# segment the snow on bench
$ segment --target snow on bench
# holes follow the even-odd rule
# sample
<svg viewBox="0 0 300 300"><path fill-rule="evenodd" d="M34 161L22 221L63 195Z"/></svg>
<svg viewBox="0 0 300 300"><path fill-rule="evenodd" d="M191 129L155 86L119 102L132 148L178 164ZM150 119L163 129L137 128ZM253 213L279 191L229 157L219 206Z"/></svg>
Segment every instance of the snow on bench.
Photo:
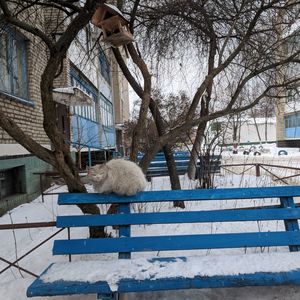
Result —
<svg viewBox="0 0 300 300"><path fill-rule="evenodd" d="M35 285L35 289L40 289L40 295L43 295L47 290L51 294L51 290L62 289L60 294L79 293L83 291L82 287L88 287L89 293L108 293L121 291L124 292L152 291L155 286L155 290L165 290L166 286L177 285L181 288L202 288L211 287L212 283L215 287L238 286L244 286L243 280L251 281L255 285L272 285L276 282L274 280L277 276L277 284L300 284L300 271L299 267L300 253L295 252L287 256L288 255L282 253L214 256L199 256L171 258L158 258L148 259L144 258L130 259L132 260L123 259L112 261L83 261L68 263L58 263L51 265L47 271L40 278ZM66 288L61 289L62 286Z"/></svg>
<svg viewBox="0 0 300 300"><path fill-rule="evenodd" d="M296 207L292 197L300 196L300 186L288 187L252 188L142 192L135 196L123 197L111 194L107 195L95 194L60 194L59 205L87 204L91 203L102 204L119 203L119 213L115 215L97 215L61 216L57 218L57 227L107 226L119 225L119 238L92 239L86 238L67 240L55 240L53 250L54 255L118 253L120 259L100 261L76 261L64 263L55 263L49 266L38 279L34 281L27 291L28 297L98 293L99 299L116 299L118 293L198 288L283 285L300 284L300 233L299 229L300 209ZM258 221L264 220L282 220L286 230L261 232L258 228L255 232L196 234L189 232L184 235L131 236L130 225L156 224ZM252 209L231 209L227 210L139 213L131 213L129 204L138 203L184 201L204 201L258 199L261 198L278 198L281 205ZM186 250L207 249L228 249L252 247L283 247L276 253L264 253L237 255L203 255L180 257L155 257L156 253L150 258L131 258L131 253L138 252Z"/></svg>

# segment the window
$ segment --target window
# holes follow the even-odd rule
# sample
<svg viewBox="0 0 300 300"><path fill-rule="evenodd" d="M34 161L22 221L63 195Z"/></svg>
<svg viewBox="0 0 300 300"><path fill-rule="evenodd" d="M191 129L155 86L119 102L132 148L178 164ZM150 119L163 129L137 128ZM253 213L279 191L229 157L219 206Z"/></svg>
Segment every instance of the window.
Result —
<svg viewBox="0 0 300 300"><path fill-rule="evenodd" d="M25 170L25 166L22 166L18 167L4 170L0 170L0 200L13 195L18 194L26 193L26 189Z"/></svg>
<svg viewBox="0 0 300 300"><path fill-rule="evenodd" d="M101 121L104 126L111 127L114 125L113 111L113 107L112 103L108 100L102 95L100 97L100 103L101 117Z"/></svg>
<svg viewBox="0 0 300 300"><path fill-rule="evenodd" d="M87 52L90 51L91 45L91 33L90 28L88 25L81 30L79 32L77 38L80 43L85 49Z"/></svg>
<svg viewBox="0 0 300 300"><path fill-rule="evenodd" d="M294 115L285 116L285 128L293 128L300 127L300 113L299 115L297 114L292 114Z"/></svg>
<svg viewBox="0 0 300 300"><path fill-rule="evenodd" d="M99 58L100 66L100 70L101 74L105 80L106 80L108 84L111 84L111 80L110 67L109 63L105 54L103 50L101 49L100 48Z"/></svg>
<svg viewBox="0 0 300 300"><path fill-rule="evenodd" d="M74 106L74 113L87 119L91 120L95 122L97 121L96 116L96 110L97 94L97 90L88 82L74 70L72 68L71 73L71 85L74 86L78 87L84 91L94 99L92 106Z"/></svg>
<svg viewBox="0 0 300 300"><path fill-rule="evenodd" d="M299 86L295 86L293 87L288 89L287 94L287 99L286 101L287 103L292 102L299 101L300 95L300 88Z"/></svg>
<svg viewBox="0 0 300 300"><path fill-rule="evenodd" d="M27 65L27 43L25 38L21 34L17 33L14 29L7 28L0 33L0 90L21 98L27 99L28 97Z"/></svg>

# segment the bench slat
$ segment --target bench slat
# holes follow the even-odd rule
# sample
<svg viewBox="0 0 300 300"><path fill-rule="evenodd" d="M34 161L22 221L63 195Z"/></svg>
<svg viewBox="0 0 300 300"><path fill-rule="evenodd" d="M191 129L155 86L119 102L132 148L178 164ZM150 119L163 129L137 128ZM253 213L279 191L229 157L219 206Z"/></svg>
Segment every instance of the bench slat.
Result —
<svg viewBox="0 0 300 300"><path fill-rule="evenodd" d="M199 289L204 288L236 287L249 286L266 286L283 285L300 284L300 270L289 270L280 272L253 272L229 275L194 276L190 278L172 276L174 277L165 277L158 279L147 279L141 280L130 278L120 279L117 284L117 289L119 293L134 292L140 292L166 290L171 290L195 288ZM113 292L103 276L102 281L100 277L97 282L77 281L59 280L52 282L45 282L40 278L36 279L30 286L27 291L27 297L40 296L47 296L98 293L108 294ZM51 267L60 267L59 262L49 267L43 274L51 273ZM164 273L166 267L164 263L167 259L159 259L163 264L162 268ZM139 273L147 272L142 266L136 271ZM102 268L95 261L95 268ZM116 268L110 275L115 272L121 272ZM120 263L120 268L125 268ZM224 266L220 265L221 269Z"/></svg>
<svg viewBox="0 0 300 300"><path fill-rule="evenodd" d="M154 251L181 250L211 249L230 248L257 247L300 245L300 230L293 232L273 232L245 233L223 234L180 235L172 236L141 237L123 238L89 239L58 240L54 240L53 255L70 254L85 254L106 253L129 252Z"/></svg>
<svg viewBox="0 0 300 300"><path fill-rule="evenodd" d="M236 275L188 278L176 278L156 280L120 280L118 291L119 293L157 291L172 290L211 288L237 287L254 286L268 286L291 285L300 285L300 271L290 271L292 272L270 273L260 273ZM110 290L109 285L105 282L92 283L86 282L62 281L50 283L45 283L41 281L36 281L28 288L27 297L65 295L88 294L109 294Z"/></svg>
<svg viewBox="0 0 300 300"><path fill-rule="evenodd" d="M147 173L150 172L157 171L157 172L166 170L167 171L168 171L167 166L150 166L147 171ZM177 165L176 168L178 170L187 170L188 166L186 165Z"/></svg>
<svg viewBox="0 0 300 300"><path fill-rule="evenodd" d="M256 209L234 210L199 211L181 212L143 213L120 214L116 215L90 215L68 216L57 216L57 227L61 228L68 227L100 226L125 225L156 224L196 223L211 222L227 222L250 221L275 220L291 220L300 219L300 209L296 208L292 209L277 208L279 209Z"/></svg>
<svg viewBox="0 0 300 300"><path fill-rule="evenodd" d="M59 205L80 204L99 204L116 203L163 202L182 201L205 200L228 200L245 199L266 198L289 197L295 197L300 196L300 186L283 186L279 187L251 188L244 188L212 189L190 190L179 190L147 192L141 192L134 196L120 196L113 194L103 195L94 193L79 194L81 195L67 193L59 195L58 202Z"/></svg>

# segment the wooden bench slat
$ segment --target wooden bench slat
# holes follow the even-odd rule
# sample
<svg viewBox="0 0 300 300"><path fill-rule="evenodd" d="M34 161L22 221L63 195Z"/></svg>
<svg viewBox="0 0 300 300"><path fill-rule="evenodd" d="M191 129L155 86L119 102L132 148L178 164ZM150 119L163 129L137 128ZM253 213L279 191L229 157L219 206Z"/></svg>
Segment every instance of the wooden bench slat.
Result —
<svg viewBox="0 0 300 300"><path fill-rule="evenodd" d="M147 173L150 172L155 171L159 171L157 172L161 171L168 170L166 166L162 166L158 165L160 166L150 166L147 171ZM185 170L189 167L186 165L176 165L176 169L179 170Z"/></svg>
<svg viewBox="0 0 300 300"><path fill-rule="evenodd" d="M269 286L292 285L300 285L300 270L277 273L260 273L237 275L185 278L168 278L157 280L123 280L119 282L119 286L118 293L143 292L173 290L192 289L215 288L235 287L256 286ZM69 295L86 294L111 294L109 286L106 282L91 283L87 282L62 281L50 283L45 283L40 281L36 281L28 288L27 295L28 297Z"/></svg>
<svg viewBox="0 0 300 300"><path fill-rule="evenodd" d="M222 257L182 257L145 259L147 265L156 263L156 267L150 271L146 269L144 261L140 259L125 261L113 262L113 267L108 268L107 272L101 272L108 262L106 261L85 261L85 265L80 265L80 262L64 263L56 263L51 265L28 289L27 294L29 297L36 296L48 296L74 294L78 294L99 293L108 294L116 291L121 292L135 292L200 288L236 287L253 285L262 286L282 285L287 284L300 284L300 270L285 267L292 259L296 260L300 258L298 255L286 261L286 257L282 254L271 257L267 254L256 254L258 257L251 271L246 268L242 269L240 274L236 274L230 264L224 265L222 262ZM174 270L175 265L181 261L188 265L187 269L194 269L194 275L188 278L182 275L177 277L173 272L166 271L166 269ZM93 281L70 281L68 274L80 270L83 278L89 277L91 270L94 266L93 272L99 272L97 276L95 273ZM217 274L206 275L205 265L211 264L214 264L214 269L223 269L223 275ZM238 261L240 265L247 265L248 255L242 255L231 258ZM106 280L108 274L110 278L117 273L119 279L112 287ZM135 272L131 272L131 274L141 274L141 278L146 277L142 280L125 272L130 268L134 268ZM279 266L283 266L281 271L272 271L272 266L275 260ZM46 282L44 275L56 278L52 282ZM170 276L157 276L160 271ZM267 260L269 267L261 267L260 260L264 266ZM61 276L56 273L64 274L65 279L61 281ZM198 268L194 267L199 264Z"/></svg>
<svg viewBox="0 0 300 300"><path fill-rule="evenodd" d="M181 156L183 157L176 157L175 160L176 165L178 163L182 163L186 164L188 163L190 158L189 157L185 157ZM166 160L164 159L160 159L156 160L152 160L150 164L151 165L162 164L166 165Z"/></svg>
<svg viewBox="0 0 300 300"><path fill-rule="evenodd" d="M253 233L213 234L186 235L146 237L116 238L92 239L54 240L53 255L70 254L87 254L106 253L129 252L154 251L183 250L210 249L232 248L282 246L300 245L300 231L292 232L265 232Z"/></svg>
<svg viewBox="0 0 300 300"><path fill-rule="evenodd" d="M46 271L47 275L39 277L28 289L28 297L97 293L106 295L120 293L180 289L248 286L255 285L269 286L284 284L300 284L300 266L298 262L300 253L300 232L299 228L300 210L294 202L294 197L300 196L300 186L287 186L283 187L195 190L143 192L131 197L114 195L88 194L64 194L59 196L59 204L118 204L118 213L114 215L90 215L60 216L57 220L57 227L106 226L119 225L119 238L90 239L85 236L79 239L54 241L53 254L58 255L117 253L120 260L104 261L76 261L62 264L56 263ZM178 235L169 235L161 236L158 232L151 236L141 233L141 236L131 237L131 225L148 224L162 224L261 221L266 220L281 220L281 225L285 225L286 231L280 231L276 228L270 227L271 232L259 232L259 225L252 227L251 231L242 231L238 228L232 233L222 233L198 234L192 231ZM279 198L269 206L239 209L200 211L189 211L145 213L130 213L130 203L141 203L179 201L201 201L259 199ZM210 258L199 251L200 256L193 259L191 256L179 259L175 257L164 258L150 257L144 263L138 259L129 259L132 252L150 252L169 251L195 250L247 248L248 247L285 247L282 254L264 253L266 256L258 254L218 256L210 255ZM290 252L297 251L294 256L284 251L289 248Z"/></svg>
<svg viewBox="0 0 300 300"><path fill-rule="evenodd" d="M248 188L238 188L240 189L233 188L223 189L191 190L181 190L146 192L141 192L134 196L120 196L113 194L104 195L91 193L81 194L70 194L68 193L59 195L58 202L59 205L80 204L98 204L117 203L162 202L182 201L205 200L229 200L246 199L267 198L290 197L295 197L300 196L300 186L285 186L281 187Z"/></svg>
<svg viewBox="0 0 300 300"><path fill-rule="evenodd" d="M56 226L60 228L69 227L103 226L122 225L159 224L193 223L214 222L228 222L251 221L276 220L289 220L300 219L300 209L295 208L293 209L285 209L281 208L275 209L270 209L256 209L234 210L195 211L185 212L172 212L150 213L138 213L109 215L100 215L58 216Z"/></svg>

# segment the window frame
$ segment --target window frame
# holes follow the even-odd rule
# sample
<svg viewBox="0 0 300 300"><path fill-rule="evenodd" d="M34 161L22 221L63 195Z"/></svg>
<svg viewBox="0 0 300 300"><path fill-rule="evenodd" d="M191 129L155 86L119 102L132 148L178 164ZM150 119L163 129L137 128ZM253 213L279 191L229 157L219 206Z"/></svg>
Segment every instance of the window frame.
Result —
<svg viewBox="0 0 300 300"><path fill-rule="evenodd" d="M113 103L106 98L101 92L99 102L100 107L101 123L104 127L109 128L114 128L115 123L114 120L114 110Z"/></svg>
<svg viewBox="0 0 300 300"><path fill-rule="evenodd" d="M96 123L98 123L97 116L97 110L96 108L98 96L97 90L89 83L72 67L70 71L70 76L71 84L80 88L92 97L93 101L93 106L75 106L77 105L72 106L74 114L75 114L81 117Z"/></svg>
<svg viewBox="0 0 300 300"><path fill-rule="evenodd" d="M10 86L8 91L0 87L0 93L18 102L32 106L34 106L34 102L29 99L29 92L28 59L28 44L29 40L22 34L14 28L7 26L2 29L4 34L6 35L5 39L6 47L6 61L9 66L7 73L9 80ZM22 91L20 94L17 94L16 89L16 80L17 76L15 76L18 71L14 57L14 53L17 49L21 51L21 61L20 65L21 69ZM18 43L18 45L15 44Z"/></svg>
<svg viewBox="0 0 300 300"><path fill-rule="evenodd" d="M98 58L99 58L100 71L101 75L110 86L111 86L111 80L112 82L111 73L111 69L110 64L104 51L100 46L99 50L99 54Z"/></svg>

